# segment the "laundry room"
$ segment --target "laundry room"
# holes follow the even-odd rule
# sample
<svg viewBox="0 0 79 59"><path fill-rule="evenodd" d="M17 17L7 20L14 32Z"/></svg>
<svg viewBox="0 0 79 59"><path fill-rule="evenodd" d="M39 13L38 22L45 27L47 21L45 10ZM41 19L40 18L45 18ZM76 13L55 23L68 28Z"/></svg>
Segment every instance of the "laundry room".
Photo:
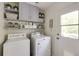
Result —
<svg viewBox="0 0 79 59"><path fill-rule="evenodd" d="M2 15L1 14L3 21L2 19L0 24L2 24L3 30L1 27L2 32L0 33L3 33L2 39L5 39L0 41L1 43L0 55L7 56L38 56L49 55L50 57L51 53L51 38L50 36L46 36L44 31L45 15L45 10L40 8L36 6L35 5L39 3L38 2L34 2L35 6L34 4L33 6L31 3L25 2L2 2L4 3L0 3L1 8L0 8ZM42 45L44 44L45 46ZM38 51L39 50L41 51Z"/></svg>
<svg viewBox="0 0 79 59"><path fill-rule="evenodd" d="M79 6L79 2L0 2L0 33L0 56L79 56L79 46L78 48L79 42L79 24Z"/></svg>

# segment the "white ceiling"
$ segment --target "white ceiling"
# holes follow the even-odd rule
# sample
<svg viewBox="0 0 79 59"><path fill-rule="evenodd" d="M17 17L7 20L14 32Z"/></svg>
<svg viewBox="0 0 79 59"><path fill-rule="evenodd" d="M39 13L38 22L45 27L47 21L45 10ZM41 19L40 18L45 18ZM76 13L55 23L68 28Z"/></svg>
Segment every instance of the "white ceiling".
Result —
<svg viewBox="0 0 79 59"><path fill-rule="evenodd" d="M70 4L74 2L41 2L37 3L33 2L26 2L32 5L36 6L44 10L51 6L62 7Z"/></svg>
<svg viewBox="0 0 79 59"><path fill-rule="evenodd" d="M37 3L33 2L26 2L32 5L36 6L42 9L45 9L49 7L52 3L53 2L41 2Z"/></svg>

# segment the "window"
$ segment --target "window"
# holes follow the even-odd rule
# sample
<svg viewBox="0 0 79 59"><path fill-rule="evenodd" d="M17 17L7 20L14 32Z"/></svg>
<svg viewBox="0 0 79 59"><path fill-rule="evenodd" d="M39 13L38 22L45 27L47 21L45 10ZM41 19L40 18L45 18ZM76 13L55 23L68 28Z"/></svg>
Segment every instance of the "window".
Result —
<svg viewBox="0 0 79 59"><path fill-rule="evenodd" d="M78 29L79 25L78 18L78 11L73 11L75 12L68 13L61 16L61 36L73 38L78 39Z"/></svg>

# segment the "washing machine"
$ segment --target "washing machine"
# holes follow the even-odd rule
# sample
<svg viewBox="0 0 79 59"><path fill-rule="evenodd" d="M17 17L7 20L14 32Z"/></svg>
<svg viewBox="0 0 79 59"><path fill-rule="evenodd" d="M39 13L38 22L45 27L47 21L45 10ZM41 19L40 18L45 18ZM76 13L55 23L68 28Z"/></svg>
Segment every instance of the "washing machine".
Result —
<svg viewBox="0 0 79 59"><path fill-rule="evenodd" d="M32 33L31 36L31 41L30 39L31 43L31 55L34 56L51 56L51 37L43 35L39 33Z"/></svg>
<svg viewBox="0 0 79 59"><path fill-rule="evenodd" d="M30 41L27 37L26 39L26 34L24 33L20 33L16 34L8 34L8 40L4 43L3 48L3 56L30 56Z"/></svg>

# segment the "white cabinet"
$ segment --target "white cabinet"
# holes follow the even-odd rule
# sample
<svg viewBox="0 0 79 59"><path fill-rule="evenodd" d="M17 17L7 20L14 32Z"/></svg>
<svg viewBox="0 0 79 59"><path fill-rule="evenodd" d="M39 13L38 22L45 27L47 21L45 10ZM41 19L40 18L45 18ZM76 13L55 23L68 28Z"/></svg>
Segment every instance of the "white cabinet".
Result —
<svg viewBox="0 0 79 59"><path fill-rule="evenodd" d="M39 18L39 13L40 11L38 7L34 6L24 2L20 2L19 5L19 20L31 21L36 22L42 22L44 20Z"/></svg>
<svg viewBox="0 0 79 59"><path fill-rule="evenodd" d="M34 21L39 22L38 18L39 14L38 16L39 12L39 11L37 7L30 5L30 13L31 21Z"/></svg>
<svg viewBox="0 0 79 59"><path fill-rule="evenodd" d="M26 21L30 20L30 16L29 13L30 15L29 11L30 13L29 8L30 7L27 3L23 2L20 2L19 5L19 20L28 20Z"/></svg>

